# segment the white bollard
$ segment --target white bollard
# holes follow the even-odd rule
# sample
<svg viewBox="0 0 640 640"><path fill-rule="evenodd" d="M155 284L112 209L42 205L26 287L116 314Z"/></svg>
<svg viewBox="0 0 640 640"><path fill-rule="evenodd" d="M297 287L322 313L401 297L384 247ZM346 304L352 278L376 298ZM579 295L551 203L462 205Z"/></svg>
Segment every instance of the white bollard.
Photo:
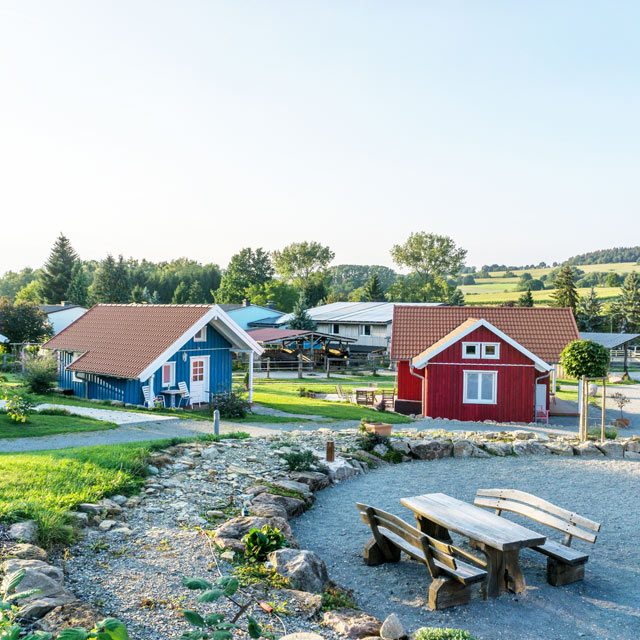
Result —
<svg viewBox="0 0 640 640"><path fill-rule="evenodd" d="M220 413L218 409L215 409L213 413L214 429L214 435L219 435L220 433Z"/></svg>

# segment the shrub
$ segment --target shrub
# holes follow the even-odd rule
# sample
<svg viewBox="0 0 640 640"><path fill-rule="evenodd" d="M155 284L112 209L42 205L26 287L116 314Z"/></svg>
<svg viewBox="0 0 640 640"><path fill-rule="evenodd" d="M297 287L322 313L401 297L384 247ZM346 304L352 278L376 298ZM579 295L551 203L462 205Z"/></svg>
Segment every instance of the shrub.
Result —
<svg viewBox="0 0 640 640"><path fill-rule="evenodd" d="M303 451L296 451L285 454L283 457L287 464L289 471L310 471L318 468L319 464L319 458L310 450L305 450Z"/></svg>
<svg viewBox="0 0 640 640"><path fill-rule="evenodd" d="M343 608L356 609L358 608L356 603L353 598L351 592L345 590L332 583L331 583L324 590L321 597L322 611L330 611Z"/></svg>
<svg viewBox="0 0 640 640"><path fill-rule="evenodd" d="M588 438L591 440L599 440L601 435L601 428L598 427L594 428L590 428L588 431ZM613 427L605 427L605 439L612 440L616 439L618 434L617 430Z"/></svg>
<svg viewBox="0 0 640 640"><path fill-rule="evenodd" d="M265 525L261 528L252 528L244 538L245 550L245 558L259 562L263 562L271 552L278 550L286 545L286 540L284 535L280 530L269 525Z"/></svg>
<svg viewBox="0 0 640 640"><path fill-rule="evenodd" d="M425 627L424 627L417 630L414 635L414 640L476 640L469 632L460 629Z"/></svg>
<svg viewBox="0 0 640 640"><path fill-rule="evenodd" d="M248 402L238 394L234 392L217 394L212 397L212 409L217 409L220 413L221 418L244 418L250 412L250 406Z"/></svg>
<svg viewBox="0 0 640 640"><path fill-rule="evenodd" d="M33 407L33 405L26 397L18 395L14 395L11 397L7 397L5 411L9 418L15 422L26 423L28 420L28 413Z"/></svg>
<svg viewBox="0 0 640 640"><path fill-rule="evenodd" d="M55 384L57 377L57 363L55 357L51 355L40 356L36 355L26 357L24 368L24 378L29 388L35 393L46 393Z"/></svg>
<svg viewBox="0 0 640 640"><path fill-rule="evenodd" d="M593 377L605 377L608 371L610 358L609 351L601 345L595 342L588 340L576 340L568 344L561 354L561 364L567 374L575 378L581 378L582 376Z"/></svg>
<svg viewBox="0 0 640 640"><path fill-rule="evenodd" d="M63 416L67 417L72 415L72 413L66 409L53 407L47 407L49 408L44 408L38 411L38 414L42 415L57 416Z"/></svg>
<svg viewBox="0 0 640 640"><path fill-rule="evenodd" d="M388 447L389 445L389 438L386 436L382 436L378 434L364 430L362 425L360 429L362 433L357 440L358 447L365 451L370 452L374 449L375 446L382 444Z"/></svg>

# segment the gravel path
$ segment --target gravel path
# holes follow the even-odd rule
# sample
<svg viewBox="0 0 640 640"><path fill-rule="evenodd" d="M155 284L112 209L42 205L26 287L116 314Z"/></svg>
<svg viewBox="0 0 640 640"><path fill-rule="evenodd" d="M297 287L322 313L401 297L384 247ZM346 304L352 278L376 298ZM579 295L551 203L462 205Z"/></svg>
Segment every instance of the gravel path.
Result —
<svg viewBox="0 0 640 640"><path fill-rule="evenodd" d="M578 638L636 640L640 635L640 536L638 529L638 509L640 464L632 462L533 457L529 458L447 459L387 467L321 492L314 508L291 524L301 546L318 552L327 562L330 576L340 584L354 590L356 599L364 609L381 618L396 611L407 629L433 625L465 628L482 640L548 640ZM544 556L528 551L523 552L522 564L528 584L527 592L519 596L505 595L495 600L483 601L476 596L469 606L431 613L424 608L429 579L425 566L408 562L369 568L362 563L361 550L371 534L358 518L354 505L356 501L366 502L392 512L410 521L412 515L398 503L401 497L430 492L440 491L471 502L477 487L512 486L533 493L604 523L600 538L592 549L584 582L558 588L546 584Z"/></svg>

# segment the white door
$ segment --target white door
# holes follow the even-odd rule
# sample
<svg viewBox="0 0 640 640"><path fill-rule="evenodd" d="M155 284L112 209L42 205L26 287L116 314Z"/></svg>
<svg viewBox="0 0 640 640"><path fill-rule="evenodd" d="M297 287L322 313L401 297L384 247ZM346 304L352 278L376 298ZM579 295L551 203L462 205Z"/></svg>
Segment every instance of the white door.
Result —
<svg viewBox="0 0 640 640"><path fill-rule="evenodd" d="M547 411L547 388L545 384L536 384L536 410Z"/></svg>
<svg viewBox="0 0 640 640"><path fill-rule="evenodd" d="M198 356L190 358L190 386L189 390L192 403L200 403L208 401L209 356Z"/></svg>

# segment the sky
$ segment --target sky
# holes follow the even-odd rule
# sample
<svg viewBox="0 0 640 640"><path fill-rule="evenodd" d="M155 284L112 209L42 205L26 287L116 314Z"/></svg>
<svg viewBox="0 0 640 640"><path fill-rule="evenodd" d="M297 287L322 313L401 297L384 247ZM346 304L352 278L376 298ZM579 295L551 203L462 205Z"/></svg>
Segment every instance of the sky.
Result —
<svg viewBox="0 0 640 640"><path fill-rule="evenodd" d="M58 232L67 235L83 259L100 259L108 253L160 261L183 257L225 265L233 253L246 246L275 250L293 241L316 240L333 247L337 263L392 264L388 249L415 231L447 234L468 251L467 264L503 263L515 265L560 260L588 250L640 244L640 2L614 1L410 1L151 0L70 1L0 0L0 271L42 265Z"/></svg>

